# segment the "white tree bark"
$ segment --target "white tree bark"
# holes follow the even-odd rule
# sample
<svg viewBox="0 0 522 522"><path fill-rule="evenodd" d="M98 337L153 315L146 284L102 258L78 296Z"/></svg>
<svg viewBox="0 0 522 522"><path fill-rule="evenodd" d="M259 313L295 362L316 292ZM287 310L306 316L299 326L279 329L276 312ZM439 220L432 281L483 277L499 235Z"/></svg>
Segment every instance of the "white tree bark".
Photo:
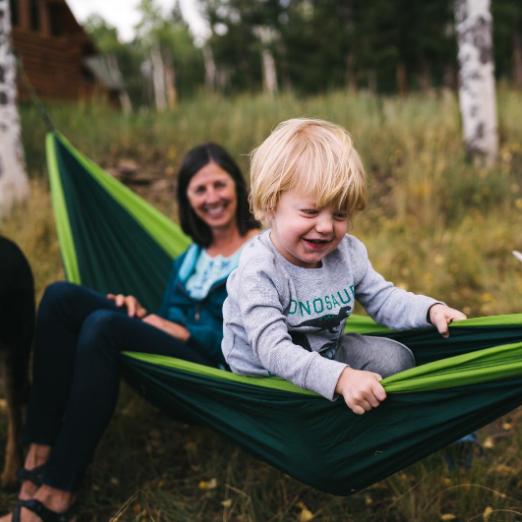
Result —
<svg viewBox="0 0 522 522"><path fill-rule="evenodd" d="M17 89L16 84L16 62L12 51L10 39L11 31L11 24L9 0L0 0L0 217L6 215L14 203L27 197L29 193L29 186L24 161L21 140L20 120L16 104Z"/></svg>
<svg viewBox="0 0 522 522"><path fill-rule="evenodd" d="M165 110L167 107L167 92L165 78L165 68L159 44L158 45L154 45L151 51L151 57L152 77L154 96L156 108L160 112Z"/></svg>
<svg viewBox="0 0 522 522"><path fill-rule="evenodd" d="M178 99L178 95L176 83L176 70L171 53L167 48L164 55L162 55L163 59L165 77L164 78L166 90L166 99L168 108L171 109L175 107L177 103Z"/></svg>
<svg viewBox="0 0 522 522"><path fill-rule="evenodd" d="M217 82L217 71L215 62L212 51L208 44L203 47L203 54L205 70L205 84L208 90L213 91L215 90Z"/></svg>
<svg viewBox="0 0 522 522"><path fill-rule="evenodd" d="M273 54L270 49L270 45L276 40L276 34L274 30L265 26L259 26L254 29L254 32L261 42L262 47L261 52L263 75L263 80L264 90L271 95L277 94L278 88L277 73L275 61Z"/></svg>
<svg viewBox="0 0 522 522"><path fill-rule="evenodd" d="M492 165L496 160L498 149L498 143L494 68L492 46L492 18L490 8L490 0L455 0L455 14L458 45L459 79L459 97L463 126L464 139L467 152L472 156L482 158L486 165Z"/></svg>
<svg viewBox="0 0 522 522"><path fill-rule="evenodd" d="M265 91L271 95L274 95L278 90L277 74L276 70L275 61L272 52L266 48L262 50L263 73L264 81L264 87Z"/></svg>

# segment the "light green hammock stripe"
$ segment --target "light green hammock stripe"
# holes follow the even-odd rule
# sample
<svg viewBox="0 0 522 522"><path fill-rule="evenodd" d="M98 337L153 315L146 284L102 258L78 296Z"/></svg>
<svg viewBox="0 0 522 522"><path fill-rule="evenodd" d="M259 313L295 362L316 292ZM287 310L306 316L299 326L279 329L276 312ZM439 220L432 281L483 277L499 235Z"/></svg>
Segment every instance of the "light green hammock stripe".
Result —
<svg viewBox="0 0 522 522"><path fill-rule="evenodd" d="M187 248L191 241L181 230L179 226L157 210L143 199L106 172L95 163L78 152L63 135L57 133L61 142L74 157L105 190L110 194L112 198L128 211L128 212L157 243L164 249L167 254L173 258L179 255Z"/></svg>
<svg viewBox="0 0 522 522"><path fill-rule="evenodd" d="M499 315L473 318L458 322L452 323L451 328L484 327L495 327L520 326L522 319L521 314L506 314ZM377 323L367 316L353 314L346 323L346 331L350 333L370 334L384 334L392 332L393 330Z"/></svg>
<svg viewBox="0 0 522 522"><path fill-rule="evenodd" d="M133 352L122 352L127 356L140 361L167 368L178 370L183 372L218 380L244 384L253 386L297 393L303 395L317 395L314 392L300 388L290 382L278 377L250 377L235 374L229 371L216 368L172 357L152 354Z"/></svg>
<svg viewBox="0 0 522 522"><path fill-rule="evenodd" d="M518 342L481 350L444 359L418 366L383 379L382 383L386 391L390 393L409 393L419 391L430 391L481 383L518 376L522 373L522 342ZM237 375L227 371L201 365L183 360L165 356L131 352L124 352L126 356L148 363L160 366L224 381L240 383L252 386L290 392L302 395L317 395L313 392L300 388L289 382L276 377L252 377Z"/></svg>
<svg viewBox="0 0 522 522"><path fill-rule="evenodd" d="M499 315L473 318L453 323L451 328L468 327L489 327L493 326L497 327L516 326L520 326L522 319L521 314L505 314Z"/></svg>
<svg viewBox="0 0 522 522"><path fill-rule="evenodd" d="M47 162L51 187L51 194L58 237L66 276L69 281L80 284L81 280L74 240L70 225L58 164L56 153L54 136L49 133L46 137L46 142Z"/></svg>
<svg viewBox="0 0 522 522"><path fill-rule="evenodd" d="M428 391L488 382L522 375L522 341L467 353L418 366L393 375L383 380L386 390L395 393L405 392Z"/></svg>

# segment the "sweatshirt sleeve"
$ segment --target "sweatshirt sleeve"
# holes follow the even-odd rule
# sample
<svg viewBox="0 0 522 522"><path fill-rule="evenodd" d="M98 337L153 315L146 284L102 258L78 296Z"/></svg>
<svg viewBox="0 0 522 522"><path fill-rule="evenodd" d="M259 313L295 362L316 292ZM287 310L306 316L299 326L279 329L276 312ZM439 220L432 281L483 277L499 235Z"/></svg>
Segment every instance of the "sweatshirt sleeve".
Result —
<svg viewBox="0 0 522 522"><path fill-rule="evenodd" d="M367 250L363 243L352 236L354 244L352 261L355 268L355 296L373 318L379 323L394 329L405 329L431 326L427 316L429 309L432 305L441 302L432 298L406 291L395 286L375 270L368 258Z"/></svg>
<svg viewBox="0 0 522 522"><path fill-rule="evenodd" d="M292 342L288 329L280 296L282 291L269 273L261 268L250 265L238 270L236 283L241 290L242 299L238 299L240 314L249 345L264 368L272 374L288 380L301 387L312 390L328 399L333 400L338 379L346 365L337 361L329 360Z"/></svg>

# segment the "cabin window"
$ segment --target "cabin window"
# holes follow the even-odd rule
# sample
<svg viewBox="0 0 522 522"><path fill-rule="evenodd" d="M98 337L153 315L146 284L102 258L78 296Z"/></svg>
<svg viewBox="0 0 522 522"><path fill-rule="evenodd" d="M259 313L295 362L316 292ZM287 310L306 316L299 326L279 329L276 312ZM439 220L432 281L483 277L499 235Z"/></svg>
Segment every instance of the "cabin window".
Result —
<svg viewBox="0 0 522 522"><path fill-rule="evenodd" d="M16 0L9 0L11 17L11 25L16 28L19 24L19 8L18 1Z"/></svg>
<svg viewBox="0 0 522 522"><path fill-rule="evenodd" d="M40 31L40 0L30 0L30 27L32 31Z"/></svg>
<svg viewBox="0 0 522 522"><path fill-rule="evenodd" d="M83 64L81 71L82 69L82 76L85 82L88 83L95 83L95 77L91 70Z"/></svg>
<svg viewBox="0 0 522 522"><path fill-rule="evenodd" d="M64 35L64 14L65 6L58 4L49 4L49 15L50 23L51 35L56 37Z"/></svg>

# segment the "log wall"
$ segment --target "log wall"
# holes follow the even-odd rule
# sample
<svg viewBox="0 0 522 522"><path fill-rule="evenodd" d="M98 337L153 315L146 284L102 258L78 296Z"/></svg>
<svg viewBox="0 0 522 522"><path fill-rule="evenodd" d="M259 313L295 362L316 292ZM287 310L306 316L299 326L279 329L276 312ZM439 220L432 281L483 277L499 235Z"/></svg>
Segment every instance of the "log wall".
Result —
<svg viewBox="0 0 522 522"><path fill-rule="evenodd" d="M96 49L87 35L74 18L64 0L17 0L18 22L12 29L13 47L29 81L40 97L50 99L78 100L92 97L96 94L107 97L108 91L96 79L84 64L85 57L97 54ZM26 101L29 97L29 93L20 73L18 77L19 99Z"/></svg>

